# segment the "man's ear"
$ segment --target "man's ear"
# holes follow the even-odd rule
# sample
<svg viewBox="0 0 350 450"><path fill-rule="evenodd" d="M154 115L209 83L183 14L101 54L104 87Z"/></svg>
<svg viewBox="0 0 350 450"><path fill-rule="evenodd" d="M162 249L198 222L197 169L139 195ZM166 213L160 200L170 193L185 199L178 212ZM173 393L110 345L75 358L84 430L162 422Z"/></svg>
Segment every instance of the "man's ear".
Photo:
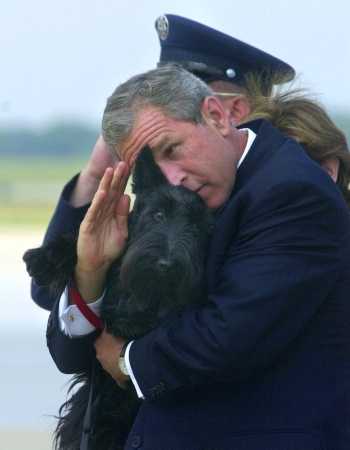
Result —
<svg viewBox="0 0 350 450"><path fill-rule="evenodd" d="M251 107L249 102L246 96L242 95L233 96L221 99L221 101L225 109L228 113L231 123L236 126L242 123L244 123L251 112Z"/></svg>
<svg viewBox="0 0 350 450"><path fill-rule="evenodd" d="M331 177L335 183L337 182L339 170L339 162L338 158L333 157L325 160L321 163L321 165L324 169Z"/></svg>
<svg viewBox="0 0 350 450"><path fill-rule="evenodd" d="M218 98L214 96L209 96L204 99L201 109L202 115L206 123L220 132L223 136L227 136L231 128L230 119L228 113L223 106L222 102Z"/></svg>

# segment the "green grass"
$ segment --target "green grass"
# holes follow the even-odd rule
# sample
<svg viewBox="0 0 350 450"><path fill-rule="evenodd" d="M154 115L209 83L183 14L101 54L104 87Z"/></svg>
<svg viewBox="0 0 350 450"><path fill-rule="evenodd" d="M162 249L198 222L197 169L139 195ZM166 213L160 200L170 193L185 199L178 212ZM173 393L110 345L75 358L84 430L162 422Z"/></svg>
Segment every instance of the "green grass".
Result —
<svg viewBox="0 0 350 450"><path fill-rule="evenodd" d="M31 158L13 159L1 159L0 170L0 182L17 180L26 181L64 181L68 179L83 168L87 160L79 159L57 159L53 158L49 159L35 158Z"/></svg>
<svg viewBox="0 0 350 450"><path fill-rule="evenodd" d="M55 203L47 205L31 205L27 204L23 205L12 205L0 206L0 228L11 229L16 228L26 228L45 229L53 213Z"/></svg>
<svg viewBox="0 0 350 450"><path fill-rule="evenodd" d="M81 170L85 163L82 159L62 160L64 159L52 159L26 158L24 159L2 159L0 165L0 227L45 228L53 212L55 206L57 202L59 193L65 183L75 174ZM52 194L47 194L47 187L51 187ZM33 200L33 193L38 198Z"/></svg>
<svg viewBox="0 0 350 450"><path fill-rule="evenodd" d="M59 195L65 183L83 167L85 162L80 159L68 160L52 159L48 160L28 159L24 160L6 159L0 161L0 228L36 228L45 229L52 215L58 200Z"/></svg>

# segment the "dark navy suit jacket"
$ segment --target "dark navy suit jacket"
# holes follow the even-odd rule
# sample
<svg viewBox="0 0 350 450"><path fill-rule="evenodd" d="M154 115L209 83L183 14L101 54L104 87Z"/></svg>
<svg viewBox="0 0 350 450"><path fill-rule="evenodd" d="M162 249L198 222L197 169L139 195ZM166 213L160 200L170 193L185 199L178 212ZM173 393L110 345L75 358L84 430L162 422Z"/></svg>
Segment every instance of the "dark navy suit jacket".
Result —
<svg viewBox="0 0 350 450"><path fill-rule="evenodd" d="M64 188L47 230L44 237L43 243L51 241L57 236L63 233L68 233L77 234L81 223L85 215L89 205L79 208L75 208L70 205L69 200L72 191L75 186L78 176L77 174ZM51 311L57 299L51 290L44 286L38 286L32 279L31 286L31 295L35 303L42 308Z"/></svg>
<svg viewBox="0 0 350 450"><path fill-rule="evenodd" d="M267 122L257 121L248 125L257 133L257 137L239 170L232 196L217 214L216 226L208 255L207 272L208 306L186 311L133 343L130 353L130 362L137 380L146 398L141 407L126 447L153 450L350 450L350 215L342 196L329 176L316 164L310 160L299 145L283 136ZM58 367L65 372L76 372L87 366L93 354L92 342L95 335L74 339L67 338L59 331L56 306L51 314L48 329L48 345Z"/></svg>

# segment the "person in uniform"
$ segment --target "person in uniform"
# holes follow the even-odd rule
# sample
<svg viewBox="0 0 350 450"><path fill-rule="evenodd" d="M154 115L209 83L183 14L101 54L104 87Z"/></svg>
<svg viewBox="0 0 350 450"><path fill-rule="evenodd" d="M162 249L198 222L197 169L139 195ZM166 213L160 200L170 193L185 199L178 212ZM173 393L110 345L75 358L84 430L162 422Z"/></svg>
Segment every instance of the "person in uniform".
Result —
<svg viewBox="0 0 350 450"><path fill-rule="evenodd" d="M291 66L277 58L259 49L207 26L186 18L169 14L158 18L155 22L161 48L159 61L159 65L171 62L179 64L213 87L226 109L230 114L232 123L237 124L242 123L252 111L252 104L249 94L249 88L248 83L254 75L258 80L258 89L262 96L271 96L274 84L290 81L295 75L295 71ZM72 232L77 232L100 181L106 168L115 164L115 158L100 135L95 145L86 166L64 188L45 235L44 243L63 233ZM36 285L32 280L31 291L32 298L40 307L51 310L56 299L46 287ZM256 92L256 82L254 88L254 96Z"/></svg>
<svg viewBox="0 0 350 450"><path fill-rule="evenodd" d="M123 190L129 170L138 154L146 145L151 149L156 162L170 183L183 186L198 193L215 215L215 225L207 256L207 296L205 304L176 315L144 336L128 343L103 331L97 339L94 332L74 339L61 327L58 300L53 308L48 325L48 346L54 360L62 372L76 372L90 365L94 347L98 361L122 387L129 378L143 401L124 449L163 450L209 450L347 450L350 445L350 316L350 213L343 196L327 172L312 160L295 140L284 135L267 121L259 119L237 127L232 125L230 114L209 86L179 66L165 65L132 78L118 87L107 102L102 124L104 139L122 161L115 170L107 169L80 228L75 280L84 300L92 305L105 289L105 278L111 259L120 256L125 244L129 204ZM120 117L132 117L127 124ZM169 85L173 89L164 95Z"/></svg>
<svg viewBox="0 0 350 450"><path fill-rule="evenodd" d="M252 118L266 117L285 133L304 145L310 156L322 165L339 185L350 206L350 195L348 187L350 180L350 158L345 136L334 124L322 107L309 99L290 92L280 101L281 97L274 95L274 87L292 80L296 73L291 66L277 58L259 49L209 27L189 19L174 15L167 15L157 18L156 25L161 51L158 65L171 62L175 62L193 73L211 86L231 117L231 122L237 125ZM45 243L58 234L77 231L106 167L115 165L116 160L100 135L95 145L86 166L64 188L44 238ZM41 307L50 310L55 299L48 289L36 285L33 280L31 291L33 300Z"/></svg>

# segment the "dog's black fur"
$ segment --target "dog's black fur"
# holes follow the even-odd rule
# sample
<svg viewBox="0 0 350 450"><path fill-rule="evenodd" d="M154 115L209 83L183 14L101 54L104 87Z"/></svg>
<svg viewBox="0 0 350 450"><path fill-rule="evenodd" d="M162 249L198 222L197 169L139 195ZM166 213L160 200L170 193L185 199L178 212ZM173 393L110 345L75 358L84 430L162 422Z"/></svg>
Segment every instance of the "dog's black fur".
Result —
<svg viewBox="0 0 350 450"><path fill-rule="evenodd" d="M198 304L205 298L203 290L203 272L207 244L211 226L211 217L206 207L198 195L184 188L169 185L153 160L150 150L145 148L138 159L133 176L133 192L137 195L129 223L129 237L126 250L121 260L112 265L108 275L107 293L103 301L101 316L108 332L128 340L142 336L160 323L170 319L175 314L180 314L186 306ZM138 408L139 403L133 388L122 390L115 382L97 363L93 378L90 371L74 376L72 387L81 385L62 406L56 431L56 448L63 450L78 450L83 428L83 420L88 400L90 382L94 385L92 405L92 419L93 429L90 435L89 450L111 450L122 449ZM58 292L62 291L73 271L76 263L75 241L69 238L62 237L38 249L27 251L24 257L29 273L39 285L46 285Z"/></svg>

